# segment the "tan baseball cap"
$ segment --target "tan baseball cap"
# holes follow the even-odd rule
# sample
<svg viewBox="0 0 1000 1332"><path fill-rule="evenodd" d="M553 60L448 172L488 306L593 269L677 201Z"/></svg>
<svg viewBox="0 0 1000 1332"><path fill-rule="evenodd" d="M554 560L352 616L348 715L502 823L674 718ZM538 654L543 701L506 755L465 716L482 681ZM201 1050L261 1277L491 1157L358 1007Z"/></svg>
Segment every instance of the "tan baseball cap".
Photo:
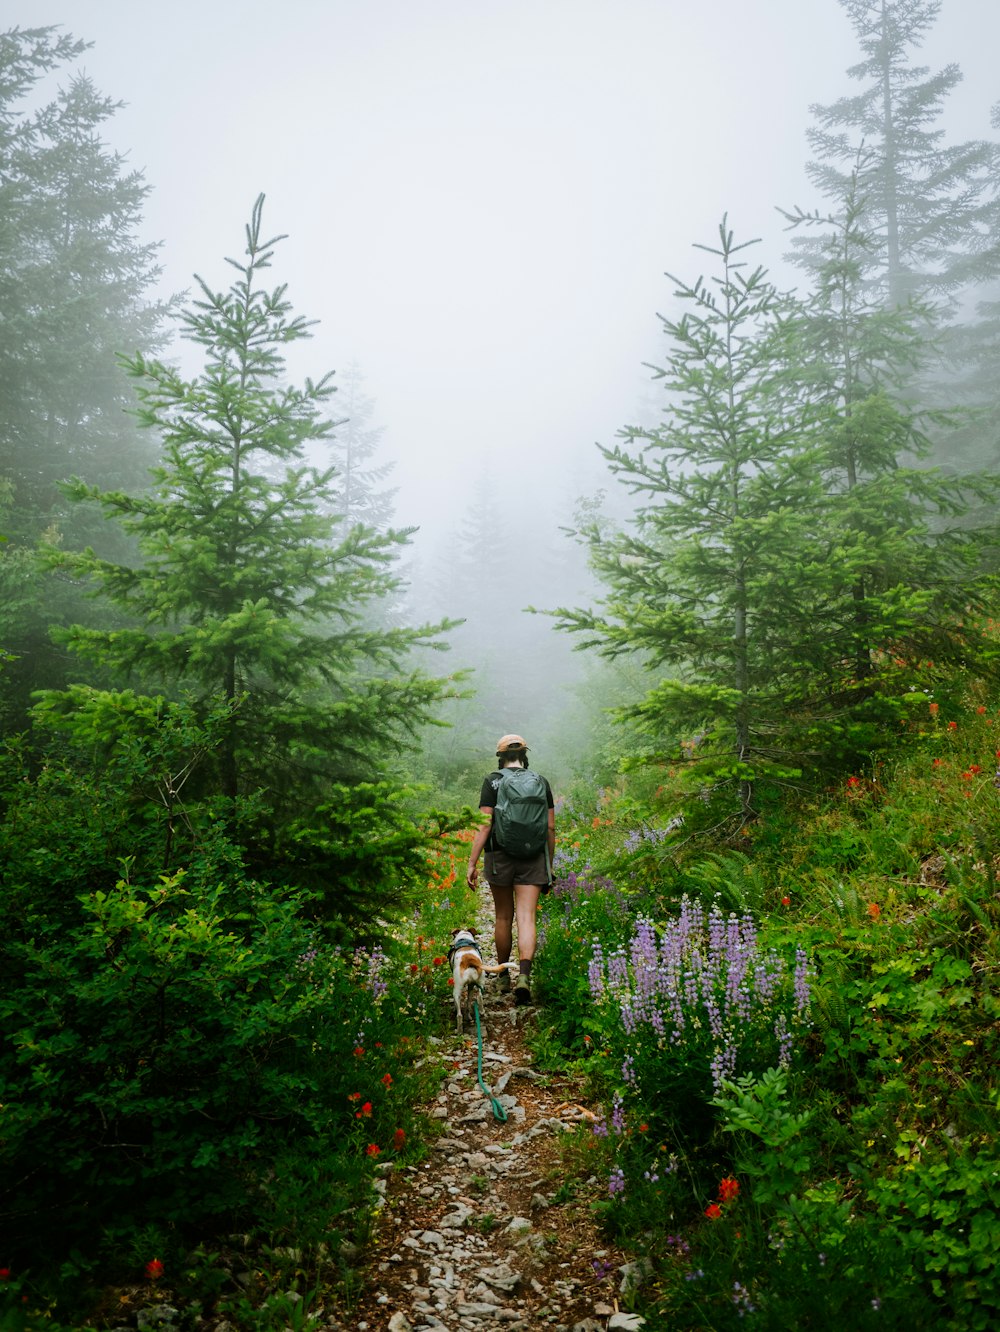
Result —
<svg viewBox="0 0 1000 1332"><path fill-rule="evenodd" d="M498 757L502 756L512 750L528 750L526 742L520 735L512 734L503 736L498 742L496 751Z"/></svg>

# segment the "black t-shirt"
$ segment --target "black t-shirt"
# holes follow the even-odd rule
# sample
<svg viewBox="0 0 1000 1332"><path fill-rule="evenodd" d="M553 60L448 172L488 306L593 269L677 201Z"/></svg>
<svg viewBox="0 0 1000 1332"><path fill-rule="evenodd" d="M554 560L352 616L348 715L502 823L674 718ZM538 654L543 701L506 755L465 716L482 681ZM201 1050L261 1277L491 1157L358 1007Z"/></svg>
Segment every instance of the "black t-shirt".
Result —
<svg viewBox="0 0 1000 1332"><path fill-rule="evenodd" d="M488 807L495 809L497 802L497 793L502 775L503 769L496 769L484 778L482 785L479 803L480 807ZM545 785L548 809L554 808L554 800L551 788L547 779L543 775L542 779ZM498 849L494 842L492 827L484 849L488 853Z"/></svg>

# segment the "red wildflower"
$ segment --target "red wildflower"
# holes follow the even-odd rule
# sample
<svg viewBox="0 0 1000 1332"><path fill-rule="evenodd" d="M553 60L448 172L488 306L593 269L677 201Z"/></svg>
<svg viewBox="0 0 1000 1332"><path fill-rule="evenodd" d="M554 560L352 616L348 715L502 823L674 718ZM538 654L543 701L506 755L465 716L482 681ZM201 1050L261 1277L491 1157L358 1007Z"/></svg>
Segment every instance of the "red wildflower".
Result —
<svg viewBox="0 0 1000 1332"><path fill-rule="evenodd" d="M363 1056L365 1052L363 1047L359 1046L356 1046L353 1051L354 1056L359 1058Z"/></svg>
<svg viewBox="0 0 1000 1332"><path fill-rule="evenodd" d="M847 779L847 787L851 789L858 786L861 783L857 777L852 776Z"/></svg>
<svg viewBox="0 0 1000 1332"><path fill-rule="evenodd" d="M719 1194L721 1202L728 1203L735 1201L739 1193L739 1181L733 1178L727 1177L720 1181Z"/></svg>
<svg viewBox="0 0 1000 1332"><path fill-rule="evenodd" d="M0 1268L0 1281L6 1281L10 1279L10 1269L5 1267L6 1268Z"/></svg>
<svg viewBox="0 0 1000 1332"><path fill-rule="evenodd" d="M781 898L781 904L786 907L791 905L791 900L789 896L786 895Z"/></svg>
<svg viewBox="0 0 1000 1332"><path fill-rule="evenodd" d="M982 715L986 713L986 708L983 704L976 707L976 714Z"/></svg>
<svg viewBox="0 0 1000 1332"><path fill-rule="evenodd" d="M952 731L957 730L958 725L956 721L951 721L947 723L947 729Z"/></svg>
<svg viewBox="0 0 1000 1332"><path fill-rule="evenodd" d="M366 1147L366 1155L373 1158L380 1155L381 1149L377 1144L371 1143Z"/></svg>
<svg viewBox="0 0 1000 1332"><path fill-rule="evenodd" d="M419 964L415 962L410 964L410 970L411 974L416 974L419 970Z"/></svg>
<svg viewBox="0 0 1000 1332"><path fill-rule="evenodd" d="M372 1102L365 1102L362 1106L359 1115L363 1115L365 1117L369 1117L372 1112Z"/></svg>
<svg viewBox="0 0 1000 1332"><path fill-rule="evenodd" d="M880 919L881 911L879 904L875 903L870 903L867 909L869 916L874 920Z"/></svg>
<svg viewBox="0 0 1000 1332"><path fill-rule="evenodd" d="M391 1074L388 1073L384 1074L381 1080L386 1087L391 1086L393 1080Z"/></svg>
<svg viewBox="0 0 1000 1332"><path fill-rule="evenodd" d="M645 1133L648 1129L648 1124L644 1123L640 1123L637 1130L641 1133Z"/></svg>
<svg viewBox="0 0 1000 1332"><path fill-rule="evenodd" d="M443 956L435 956L432 960L434 966L439 966L443 964L445 960Z"/></svg>
<svg viewBox="0 0 1000 1332"><path fill-rule="evenodd" d="M350 1101L356 1101L360 1100L361 1094L357 1092L349 1094L347 1098Z"/></svg>
<svg viewBox="0 0 1000 1332"><path fill-rule="evenodd" d="M394 1149L398 1151L403 1147L405 1140L405 1131L400 1128L397 1128L394 1133L393 1142Z"/></svg>
<svg viewBox="0 0 1000 1332"><path fill-rule="evenodd" d="M454 979L453 977L449 977L447 983L450 987L454 985Z"/></svg>
<svg viewBox="0 0 1000 1332"><path fill-rule="evenodd" d="M942 765L943 760L939 758L934 758L932 766L936 768Z"/></svg>
<svg viewBox="0 0 1000 1332"><path fill-rule="evenodd" d="M705 1215L709 1218L714 1220L719 1218L722 1214L721 1208L718 1204L713 1202L705 1210Z"/></svg>
<svg viewBox="0 0 1000 1332"><path fill-rule="evenodd" d="M147 1277L152 1280L157 1280L163 1275L164 1269L163 1263L158 1259L154 1259L146 1263L145 1270Z"/></svg>
<svg viewBox="0 0 1000 1332"><path fill-rule="evenodd" d="M981 769L980 765L974 764L970 766L969 772L974 775L980 773Z"/></svg>
<svg viewBox="0 0 1000 1332"><path fill-rule="evenodd" d="M939 709L939 704L936 702L931 702L929 705L929 711L932 716L937 716Z"/></svg>

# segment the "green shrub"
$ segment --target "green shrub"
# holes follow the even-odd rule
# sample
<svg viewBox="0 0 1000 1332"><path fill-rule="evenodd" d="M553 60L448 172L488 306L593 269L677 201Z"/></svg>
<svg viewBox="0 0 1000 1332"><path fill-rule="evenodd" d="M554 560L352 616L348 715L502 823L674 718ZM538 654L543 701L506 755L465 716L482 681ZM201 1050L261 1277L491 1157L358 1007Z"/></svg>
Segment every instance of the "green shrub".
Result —
<svg viewBox="0 0 1000 1332"><path fill-rule="evenodd" d="M63 1242L81 1244L109 1222L122 1231L148 1224L189 1232L255 1218L273 1184L264 1182L288 1143L355 1143L360 1158L367 1143L388 1143L398 1122L390 1111L391 1087L372 1075L369 1036L377 1036L379 1001L386 990L380 953L353 958L323 946L303 918L306 904L301 895L280 893L249 881L194 893L179 873L149 888L125 880L80 902L81 926L31 938L7 938L1 951L0 1022L5 1038L0 1057L4 1107L0 1210L21 1254L47 1242L56 1216ZM370 1106L362 1122L355 1122L351 1093Z"/></svg>

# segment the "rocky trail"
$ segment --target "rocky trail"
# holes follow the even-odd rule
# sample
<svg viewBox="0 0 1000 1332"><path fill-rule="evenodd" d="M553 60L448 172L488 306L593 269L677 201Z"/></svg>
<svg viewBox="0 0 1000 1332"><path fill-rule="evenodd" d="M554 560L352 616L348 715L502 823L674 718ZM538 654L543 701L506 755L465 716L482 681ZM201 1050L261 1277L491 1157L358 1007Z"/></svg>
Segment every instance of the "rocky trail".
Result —
<svg viewBox="0 0 1000 1332"><path fill-rule="evenodd" d="M618 1309L619 1286L634 1277L633 1265L602 1236L590 1215L589 1200L602 1186L596 1178L578 1190L564 1184L558 1138L584 1117L567 1084L537 1075L526 1050L525 1027L534 1018L530 1008L515 1008L510 995L499 995L494 984L486 991L482 1081L492 1088L508 1118L499 1123L479 1085L476 1035L434 1041L448 1077L430 1113L448 1126L423 1164L387 1170L378 1185L384 1196L364 1296L342 1329L360 1332L478 1332L486 1327L528 1332L540 1327L559 1332L596 1332L643 1327L635 1316Z"/></svg>
<svg viewBox="0 0 1000 1332"><path fill-rule="evenodd" d="M621 1292L637 1277L638 1267L609 1243L596 1226L589 1205L607 1186L595 1178L570 1185L561 1162L559 1138L589 1115L573 1098L573 1085L535 1072L524 1035L535 1010L515 1007L511 995L500 995L493 981L484 1000L483 1078L508 1114L499 1122L478 1083L476 1031L448 1039L433 1038L434 1055L445 1065L448 1077L429 1113L447 1125L424 1163L402 1167L384 1166L378 1185L382 1198L372 1255L364 1276L364 1293L350 1316L328 1325L340 1332L479 1332L483 1329L566 1332L622 1332L643 1327L642 1320L620 1308Z"/></svg>

